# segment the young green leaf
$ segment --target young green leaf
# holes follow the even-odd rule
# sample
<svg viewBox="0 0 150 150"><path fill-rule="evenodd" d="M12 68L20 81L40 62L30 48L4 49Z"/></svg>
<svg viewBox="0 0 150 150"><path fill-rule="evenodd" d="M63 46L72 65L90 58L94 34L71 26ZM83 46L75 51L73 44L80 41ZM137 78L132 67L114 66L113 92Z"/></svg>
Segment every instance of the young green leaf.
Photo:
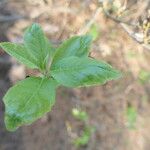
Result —
<svg viewBox="0 0 150 150"><path fill-rule="evenodd" d="M54 51L54 49L48 40L45 36L40 25L39 25L35 23L36 24L34 24L27 29L24 36L24 43L27 48L34 57L36 57L39 63L38 65L39 65L42 70L44 70L45 69L48 58L49 57L53 55Z"/></svg>
<svg viewBox="0 0 150 150"><path fill-rule="evenodd" d="M100 29L99 25L95 24L93 24L90 29L88 33L88 34L92 36L94 42L99 36L100 34Z"/></svg>
<svg viewBox="0 0 150 150"><path fill-rule="evenodd" d="M83 111L79 109L75 108L72 109L72 114L75 118L80 120L85 121L88 119L88 115L86 111Z"/></svg>
<svg viewBox="0 0 150 150"><path fill-rule="evenodd" d="M127 113L126 111L127 117L127 125L129 129L134 129L136 127L136 123L138 114L136 108L132 106L129 106L127 109Z"/></svg>
<svg viewBox="0 0 150 150"><path fill-rule="evenodd" d="M56 62L61 59L72 56L82 57L84 56L88 56L90 44L91 44L92 38L91 36L86 35L84 36L76 36L71 38L67 40L63 43L60 46L56 51L55 56L54 54L53 62Z"/></svg>
<svg viewBox="0 0 150 150"><path fill-rule="evenodd" d="M78 148L82 146L83 146L87 145L90 139L93 132L94 132L95 128L88 126L90 127L87 126L84 130L81 136L75 139L73 142Z"/></svg>
<svg viewBox="0 0 150 150"><path fill-rule="evenodd" d="M55 102L55 91L57 84L55 80L51 79L35 77L30 77L26 79L22 81L21 81L13 87L9 89L9 90L4 97L5 109L5 121L6 127L9 131L13 131L17 129L18 127L23 125L30 124L41 117L45 114L50 111Z"/></svg>
<svg viewBox="0 0 150 150"><path fill-rule="evenodd" d="M52 64L51 71L51 75L60 83L65 86L72 87L90 86L93 85L104 84L105 82L110 80L119 78L121 76L120 72L114 69L109 65L103 62L98 61L90 58L81 58L83 59L76 57L71 57L60 60L56 63Z"/></svg>
<svg viewBox="0 0 150 150"><path fill-rule="evenodd" d="M28 51L24 46L20 44L16 44L8 42L2 42L1 44L0 42L0 47L4 49L8 54L16 58L19 62L24 64L30 68L38 68L36 64L36 59L35 61L34 57L31 56Z"/></svg>

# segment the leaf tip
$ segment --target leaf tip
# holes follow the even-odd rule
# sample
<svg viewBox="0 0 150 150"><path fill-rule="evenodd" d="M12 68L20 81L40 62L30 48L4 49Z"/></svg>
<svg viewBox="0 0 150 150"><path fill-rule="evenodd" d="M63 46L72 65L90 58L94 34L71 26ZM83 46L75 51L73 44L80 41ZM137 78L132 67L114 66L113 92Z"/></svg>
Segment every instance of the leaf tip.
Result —
<svg viewBox="0 0 150 150"><path fill-rule="evenodd" d="M5 114L5 125L7 130L11 132L16 131L18 127L19 127L22 122L20 118L13 114Z"/></svg>

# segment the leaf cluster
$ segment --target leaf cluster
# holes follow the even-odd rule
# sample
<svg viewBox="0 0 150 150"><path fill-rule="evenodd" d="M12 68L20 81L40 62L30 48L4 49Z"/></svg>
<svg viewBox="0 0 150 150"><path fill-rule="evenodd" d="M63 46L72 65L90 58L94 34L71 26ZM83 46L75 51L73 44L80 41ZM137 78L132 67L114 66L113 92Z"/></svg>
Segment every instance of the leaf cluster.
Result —
<svg viewBox="0 0 150 150"><path fill-rule="evenodd" d="M47 38L44 34L40 25L35 23L26 30L23 38L25 43L21 44L17 44L8 42L4 42L0 43L0 46L9 54L17 59L21 63L32 69L37 69L44 75L40 77L30 77L19 82L8 90L6 94L3 99L5 106L5 120L6 128L10 131L14 131L19 127L23 125L31 124L36 120L40 118L45 114L50 111L55 102L55 92L58 86L62 85L68 87L79 87L96 85L103 84L110 80L119 78L121 74L107 63L93 59L88 57L89 53L89 50L92 39L90 36L86 35L80 36L76 36L72 37L61 44L58 48L54 48Z"/></svg>

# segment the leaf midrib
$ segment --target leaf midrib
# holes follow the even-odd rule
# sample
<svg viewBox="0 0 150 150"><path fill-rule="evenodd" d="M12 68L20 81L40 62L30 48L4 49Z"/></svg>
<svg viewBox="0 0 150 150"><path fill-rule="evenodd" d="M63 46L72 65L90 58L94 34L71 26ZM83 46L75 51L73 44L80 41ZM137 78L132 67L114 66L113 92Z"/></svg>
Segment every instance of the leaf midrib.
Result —
<svg viewBox="0 0 150 150"><path fill-rule="evenodd" d="M60 68L62 67L58 68L56 66L56 69L51 68L53 69L51 71L57 72L64 71L72 71L81 69L87 66L83 66L81 67L80 66L76 67L72 68L74 67L67 67L64 69ZM109 70L107 67L107 69L101 66L95 65L97 66L93 65L91 65L87 67L97 67L102 69L106 71L112 72L116 72L115 71ZM110 69L111 69L111 68L110 67Z"/></svg>
<svg viewBox="0 0 150 150"><path fill-rule="evenodd" d="M29 104L30 103L32 99L40 89L43 83L44 79L43 77L41 81L39 84L39 86L35 92L33 92L33 93L28 99L24 106L20 111L20 112L24 111L28 103Z"/></svg>

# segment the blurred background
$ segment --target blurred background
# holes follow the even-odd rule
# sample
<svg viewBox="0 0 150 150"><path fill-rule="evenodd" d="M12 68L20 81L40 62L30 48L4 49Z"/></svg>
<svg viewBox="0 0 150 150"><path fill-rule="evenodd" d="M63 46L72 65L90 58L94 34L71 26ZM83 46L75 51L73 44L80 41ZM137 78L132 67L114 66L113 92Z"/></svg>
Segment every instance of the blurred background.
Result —
<svg viewBox="0 0 150 150"><path fill-rule="evenodd" d="M46 35L53 44L57 46L66 39L74 35L91 34L93 38L93 42L90 55L99 60L103 60L109 63L116 68L122 71L123 77L119 80L107 82L105 85L92 87L76 89L61 87L57 90L57 94L56 103L51 112L31 125L22 127L14 132L10 132L6 131L4 123L4 106L2 99L7 90L14 84L28 75L36 75L39 73L35 70L30 70L5 53L1 48L0 51L0 150L150 150L150 0L23 0L0 0L0 42L5 41L9 41L18 43L22 42L22 36L25 29L34 22L40 23Z"/></svg>

